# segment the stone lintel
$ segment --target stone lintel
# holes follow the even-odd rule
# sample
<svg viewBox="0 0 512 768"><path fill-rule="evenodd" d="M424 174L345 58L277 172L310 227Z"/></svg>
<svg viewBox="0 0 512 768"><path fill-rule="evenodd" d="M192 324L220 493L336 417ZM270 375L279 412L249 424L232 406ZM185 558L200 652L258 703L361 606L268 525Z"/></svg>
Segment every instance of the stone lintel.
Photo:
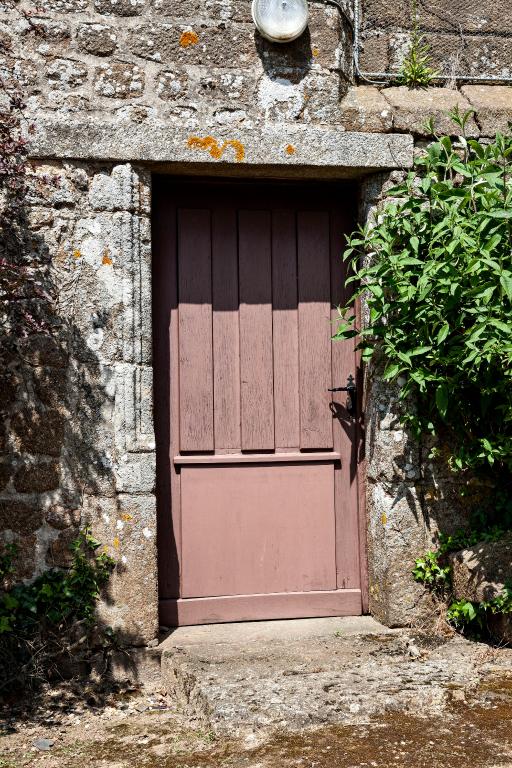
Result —
<svg viewBox="0 0 512 768"><path fill-rule="evenodd" d="M55 119L44 116L38 120L35 133L30 139L30 155L35 158L62 158L93 161L127 161L194 166L218 164L223 170L242 170L249 165L253 173L254 166L277 167L282 176L284 169L297 170L308 168L322 170L332 169L349 177L359 168L367 172L372 170L411 167L413 154L413 141L410 135L345 132L338 126L319 126L279 124L231 129L220 126L208 126L197 132L166 122L153 120L138 124L122 121L87 121Z"/></svg>

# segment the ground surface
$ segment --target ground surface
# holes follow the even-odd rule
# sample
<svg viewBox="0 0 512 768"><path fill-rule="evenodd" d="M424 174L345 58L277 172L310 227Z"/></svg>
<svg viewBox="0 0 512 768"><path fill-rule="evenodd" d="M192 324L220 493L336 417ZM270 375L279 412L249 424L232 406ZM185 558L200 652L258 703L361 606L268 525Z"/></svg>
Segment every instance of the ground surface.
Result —
<svg viewBox="0 0 512 768"><path fill-rule="evenodd" d="M325 623L255 625L241 630L222 628L216 632L204 628L177 633L168 640L164 660L164 679L173 691L170 695L163 686L143 691L127 684L106 692L92 685L78 686L69 683L57 689L21 720L17 711L7 713L0 730L0 768L73 768L77 766L119 768L352 768L400 766L420 768L512 768L512 650L492 648L453 637L442 640L409 633L385 630L369 620L364 626L338 620ZM54 741L51 746L40 739Z"/></svg>

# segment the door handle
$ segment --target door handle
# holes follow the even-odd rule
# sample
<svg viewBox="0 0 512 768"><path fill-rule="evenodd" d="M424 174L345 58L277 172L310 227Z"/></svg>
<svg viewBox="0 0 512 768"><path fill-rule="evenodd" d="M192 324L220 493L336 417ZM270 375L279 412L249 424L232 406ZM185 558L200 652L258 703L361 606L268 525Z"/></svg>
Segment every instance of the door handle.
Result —
<svg viewBox="0 0 512 768"><path fill-rule="evenodd" d="M347 406L347 410L351 415L355 415L357 408L357 397L356 399L357 390L353 374L349 374L347 381L347 385L343 387L336 387L327 389L330 392L347 392L349 396L349 402Z"/></svg>

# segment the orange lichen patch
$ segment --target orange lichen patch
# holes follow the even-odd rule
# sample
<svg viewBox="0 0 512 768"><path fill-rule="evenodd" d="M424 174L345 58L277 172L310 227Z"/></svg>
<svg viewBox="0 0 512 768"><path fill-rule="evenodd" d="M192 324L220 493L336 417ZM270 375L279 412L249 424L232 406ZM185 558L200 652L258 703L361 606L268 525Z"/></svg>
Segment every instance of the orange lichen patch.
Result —
<svg viewBox="0 0 512 768"><path fill-rule="evenodd" d="M288 144L285 148L285 151L288 155L292 155L296 153L296 149L292 144Z"/></svg>
<svg viewBox="0 0 512 768"><path fill-rule="evenodd" d="M385 513L383 513L381 517L381 521L383 525L386 525L387 521L387 517Z"/></svg>
<svg viewBox="0 0 512 768"><path fill-rule="evenodd" d="M73 249L73 254L72 254L75 259L77 259L81 258L82 254L81 254L80 250L76 249L74 251Z"/></svg>
<svg viewBox="0 0 512 768"><path fill-rule="evenodd" d="M207 136L202 138L195 136L189 138L187 143L189 147L193 148L202 149L210 149L210 154L213 147L218 149L218 145L216 141L212 136Z"/></svg>
<svg viewBox="0 0 512 768"><path fill-rule="evenodd" d="M227 146L233 147L235 151L235 158L236 162L240 162L244 160L245 156L245 150L244 146L240 141L236 140L228 140L223 144L222 151Z"/></svg>
<svg viewBox="0 0 512 768"><path fill-rule="evenodd" d="M313 57L317 57L318 56L320 52L318 48L314 47L312 49L312 55Z"/></svg>
<svg viewBox="0 0 512 768"><path fill-rule="evenodd" d="M102 264L105 265L112 265L113 261L109 254L108 250L105 250L105 251L102 258Z"/></svg>
<svg viewBox="0 0 512 768"><path fill-rule="evenodd" d="M227 147L232 147L235 152L235 161L240 162L244 160L245 154L245 149L243 144L237 140L227 140L220 146L215 138L211 136L202 137L193 136L188 139L187 145L191 148L205 150L209 151L210 156L215 159L220 159L223 155Z"/></svg>
<svg viewBox="0 0 512 768"><path fill-rule="evenodd" d="M120 543L120 541L118 537L115 537L113 541L113 545L115 549L119 549Z"/></svg>
<svg viewBox="0 0 512 768"><path fill-rule="evenodd" d="M130 521L134 518L133 517L132 515L128 513L125 513L121 515L121 519L126 522Z"/></svg>
<svg viewBox="0 0 512 768"><path fill-rule="evenodd" d="M191 30L183 32L181 35L179 43L181 47L186 48L193 45L197 44L199 40L199 35L195 32Z"/></svg>

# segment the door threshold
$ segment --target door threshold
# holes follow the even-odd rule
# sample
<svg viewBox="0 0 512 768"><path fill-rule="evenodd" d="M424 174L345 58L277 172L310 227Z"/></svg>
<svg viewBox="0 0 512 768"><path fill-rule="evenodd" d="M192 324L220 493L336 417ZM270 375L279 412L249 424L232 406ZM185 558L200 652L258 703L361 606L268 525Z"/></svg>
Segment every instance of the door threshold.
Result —
<svg viewBox="0 0 512 768"><path fill-rule="evenodd" d="M344 589L339 590L262 594L189 598L160 600L160 623L166 626L187 626L205 624L299 618L315 618L335 616L357 616L362 614L361 589Z"/></svg>

